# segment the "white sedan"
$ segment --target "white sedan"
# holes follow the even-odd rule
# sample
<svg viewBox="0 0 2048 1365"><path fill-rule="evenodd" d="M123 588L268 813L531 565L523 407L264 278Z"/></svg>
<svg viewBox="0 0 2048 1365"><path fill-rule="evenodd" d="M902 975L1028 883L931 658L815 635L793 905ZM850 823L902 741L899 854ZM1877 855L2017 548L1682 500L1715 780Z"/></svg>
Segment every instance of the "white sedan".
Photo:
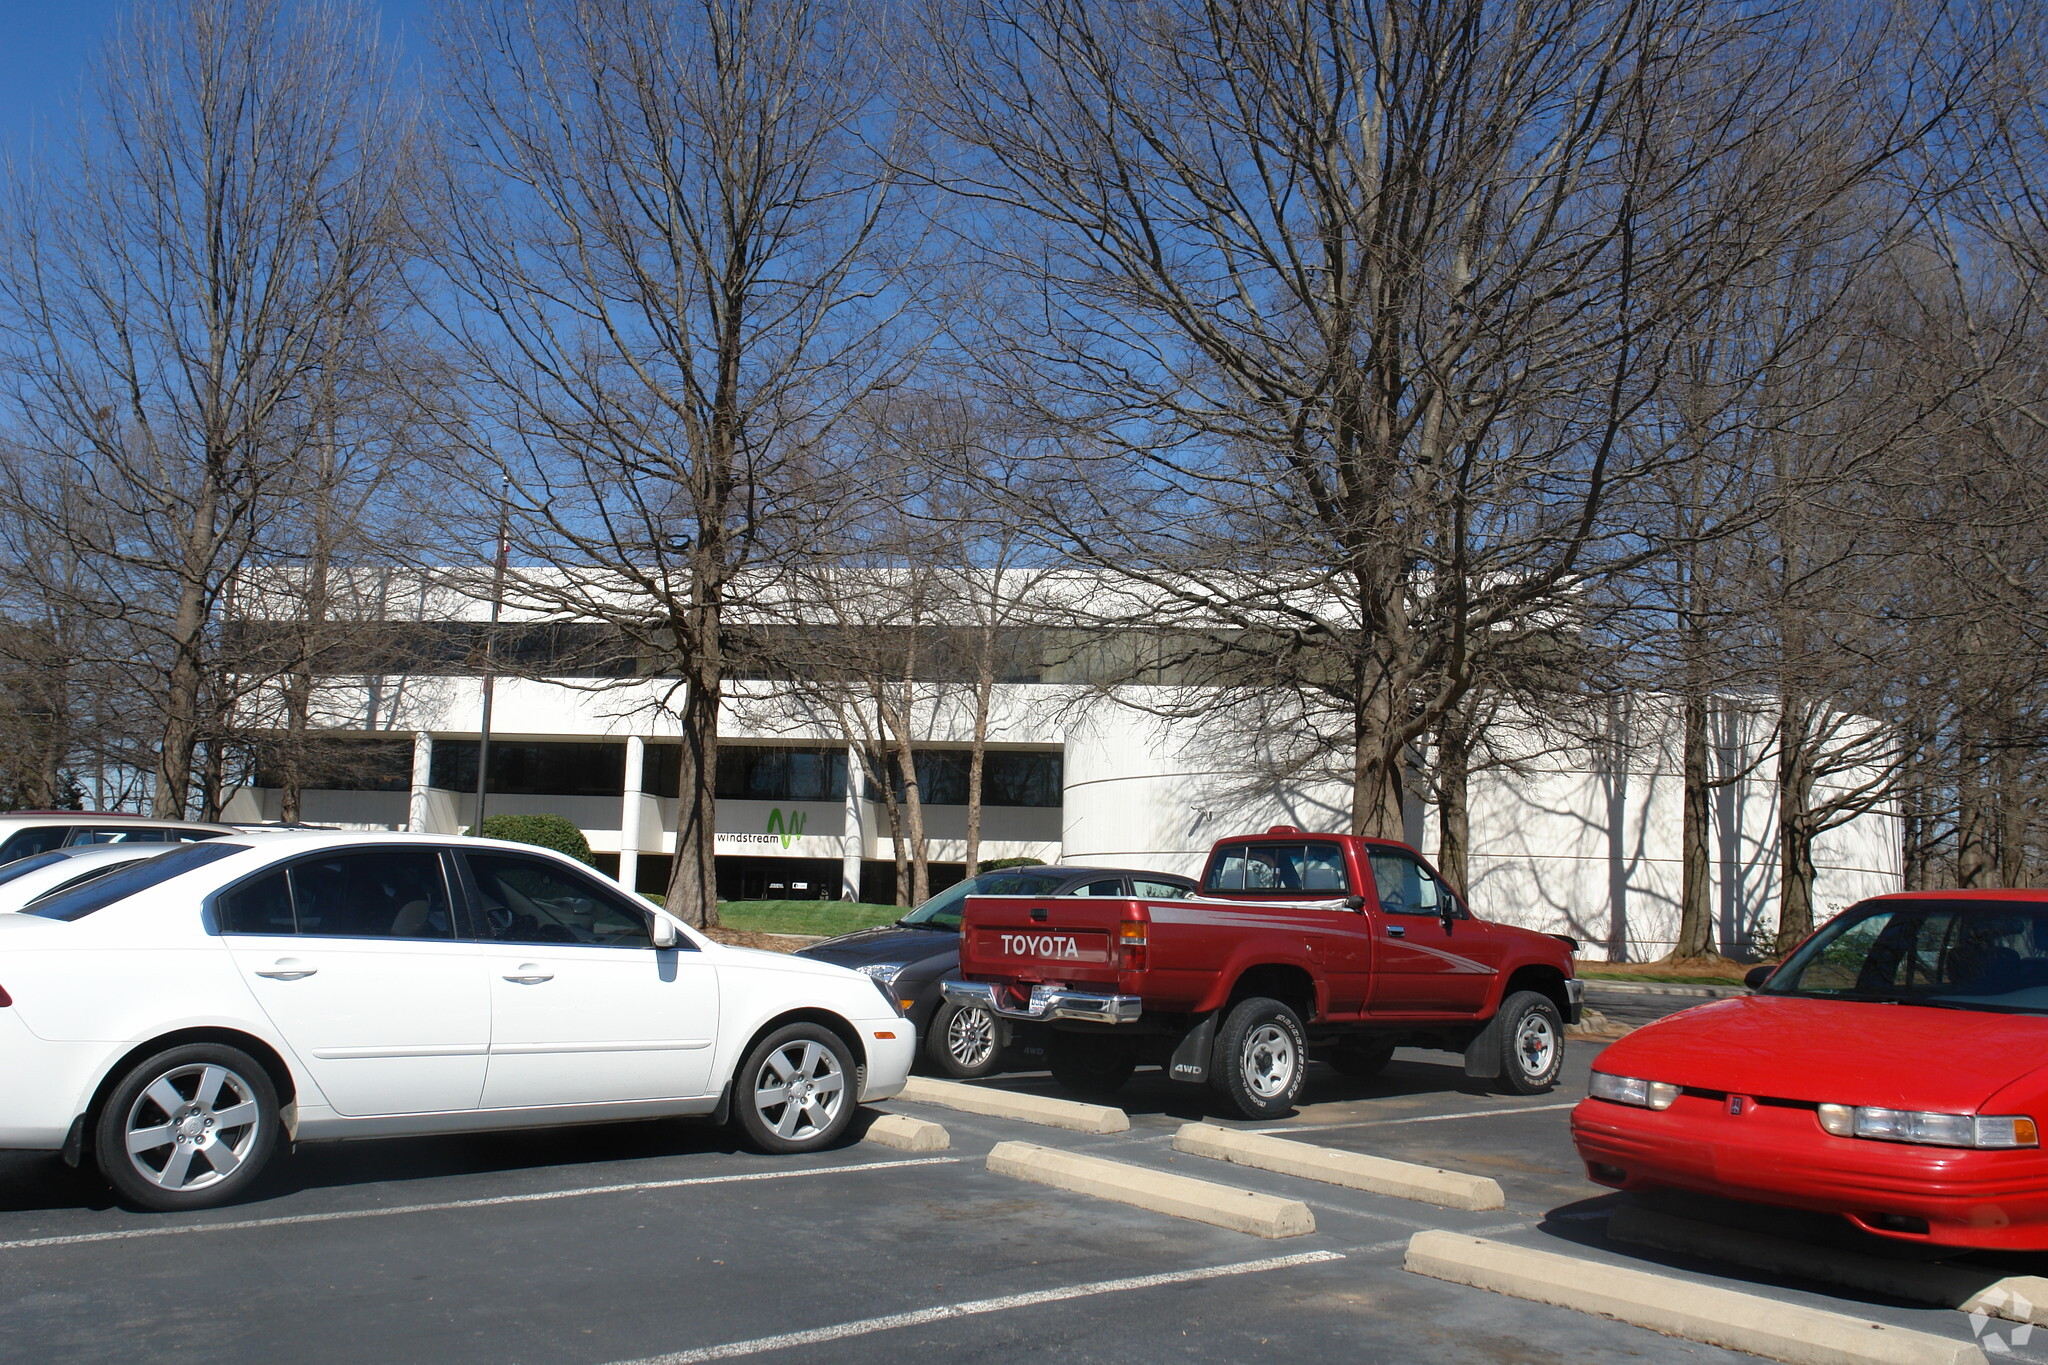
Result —
<svg viewBox="0 0 2048 1365"><path fill-rule="evenodd" d="M815 1150L841 1137L859 1103L897 1094L911 1066L915 1039L892 997L871 978L829 964L717 944L560 854L492 840L408 835L269 834L178 847L0 918L0 1149L60 1150L74 1165L90 1158L120 1194L139 1206L180 1211L229 1201L253 1180L279 1143L693 1115L733 1122L754 1146L773 1153Z"/></svg>
<svg viewBox="0 0 2048 1365"><path fill-rule="evenodd" d="M41 898L105 875L122 865L161 855L167 850L163 843L109 843L53 850L0 865L0 913L19 910Z"/></svg>

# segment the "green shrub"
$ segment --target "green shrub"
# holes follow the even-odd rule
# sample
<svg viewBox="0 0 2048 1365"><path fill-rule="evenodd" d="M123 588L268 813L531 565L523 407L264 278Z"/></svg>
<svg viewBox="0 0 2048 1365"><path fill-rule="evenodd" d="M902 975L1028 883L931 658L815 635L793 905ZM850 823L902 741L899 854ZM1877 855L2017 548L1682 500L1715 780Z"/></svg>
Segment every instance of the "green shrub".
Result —
<svg viewBox="0 0 2048 1365"><path fill-rule="evenodd" d="M985 873L1014 867L1035 866L1045 866L1043 860L1032 857L1017 857L984 861L979 866L979 870Z"/></svg>
<svg viewBox="0 0 2048 1365"><path fill-rule="evenodd" d="M595 861L586 838L576 825L560 815L544 814L502 814L487 816L480 828L472 827L467 833L483 837L533 845L562 853L593 866Z"/></svg>

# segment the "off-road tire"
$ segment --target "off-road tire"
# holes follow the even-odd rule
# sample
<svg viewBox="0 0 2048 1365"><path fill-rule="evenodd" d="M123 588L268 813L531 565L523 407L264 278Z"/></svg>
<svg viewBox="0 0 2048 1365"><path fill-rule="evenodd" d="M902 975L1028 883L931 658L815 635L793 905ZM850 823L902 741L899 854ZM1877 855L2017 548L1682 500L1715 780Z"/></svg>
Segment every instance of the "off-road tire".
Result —
<svg viewBox="0 0 2048 1365"><path fill-rule="evenodd" d="M1504 999L1498 1018L1499 1076L1502 1087L1511 1093L1529 1095L1546 1093L1556 1085L1561 1071L1564 1051L1564 1023L1555 1003L1540 993L1519 990Z"/></svg>
<svg viewBox="0 0 2048 1365"><path fill-rule="evenodd" d="M1136 1039L1112 1034L1084 1033L1055 1029L1047 1040L1048 1067L1055 1081L1063 1087L1083 1095L1101 1098L1112 1096L1126 1083L1135 1068L1138 1052Z"/></svg>
<svg viewBox="0 0 2048 1365"><path fill-rule="evenodd" d="M1264 997L1249 997L1231 1008L1218 1032L1210 1065L1210 1085L1242 1118L1263 1120L1281 1117L1293 1110L1302 1087L1308 1058L1305 1032L1296 1013L1283 1002Z"/></svg>

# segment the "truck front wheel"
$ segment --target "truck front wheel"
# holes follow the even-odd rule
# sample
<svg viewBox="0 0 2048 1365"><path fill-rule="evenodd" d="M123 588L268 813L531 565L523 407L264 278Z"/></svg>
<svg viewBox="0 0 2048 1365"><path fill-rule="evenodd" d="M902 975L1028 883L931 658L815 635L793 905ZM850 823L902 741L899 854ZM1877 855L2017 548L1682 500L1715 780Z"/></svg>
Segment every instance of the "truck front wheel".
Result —
<svg viewBox="0 0 2048 1365"><path fill-rule="evenodd" d="M1112 1096L1131 1076L1137 1061L1137 1039L1111 1034L1092 1034L1056 1030L1052 1032L1047 1045L1049 1069L1055 1081L1063 1087L1078 1093L1099 1097Z"/></svg>
<svg viewBox="0 0 2048 1365"><path fill-rule="evenodd" d="M1232 1007L1218 1033L1210 1073L1212 1086L1241 1116L1251 1119L1271 1119L1292 1111L1302 1086L1307 1057L1305 1033L1296 1013L1283 1002L1263 997L1250 997Z"/></svg>
<svg viewBox="0 0 2048 1365"><path fill-rule="evenodd" d="M1554 1002L1537 992L1521 991L1508 996L1501 1008L1498 1035L1500 1047L1500 1078L1513 1093L1534 1094L1546 1092L1556 1084L1562 1065L1564 1049L1563 1021Z"/></svg>

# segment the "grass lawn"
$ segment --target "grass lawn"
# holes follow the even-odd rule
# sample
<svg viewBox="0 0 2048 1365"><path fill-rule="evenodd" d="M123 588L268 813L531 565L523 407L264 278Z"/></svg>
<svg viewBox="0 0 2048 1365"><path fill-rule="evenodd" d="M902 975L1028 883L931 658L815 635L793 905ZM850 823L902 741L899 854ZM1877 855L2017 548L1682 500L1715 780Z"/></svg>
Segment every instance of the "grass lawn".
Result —
<svg viewBox="0 0 2048 1365"><path fill-rule="evenodd" d="M1584 979L1630 981L1648 984L1740 985L1744 975L1757 964L1714 958L1675 962L1621 963L1585 961L1577 963L1577 975Z"/></svg>
<svg viewBox="0 0 2048 1365"><path fill-rule="evenodd" d="M833 936L892 922L908 912L900 906L817 900L754 900L719 903L720 923L726 927L762 933Z"/></svg>

